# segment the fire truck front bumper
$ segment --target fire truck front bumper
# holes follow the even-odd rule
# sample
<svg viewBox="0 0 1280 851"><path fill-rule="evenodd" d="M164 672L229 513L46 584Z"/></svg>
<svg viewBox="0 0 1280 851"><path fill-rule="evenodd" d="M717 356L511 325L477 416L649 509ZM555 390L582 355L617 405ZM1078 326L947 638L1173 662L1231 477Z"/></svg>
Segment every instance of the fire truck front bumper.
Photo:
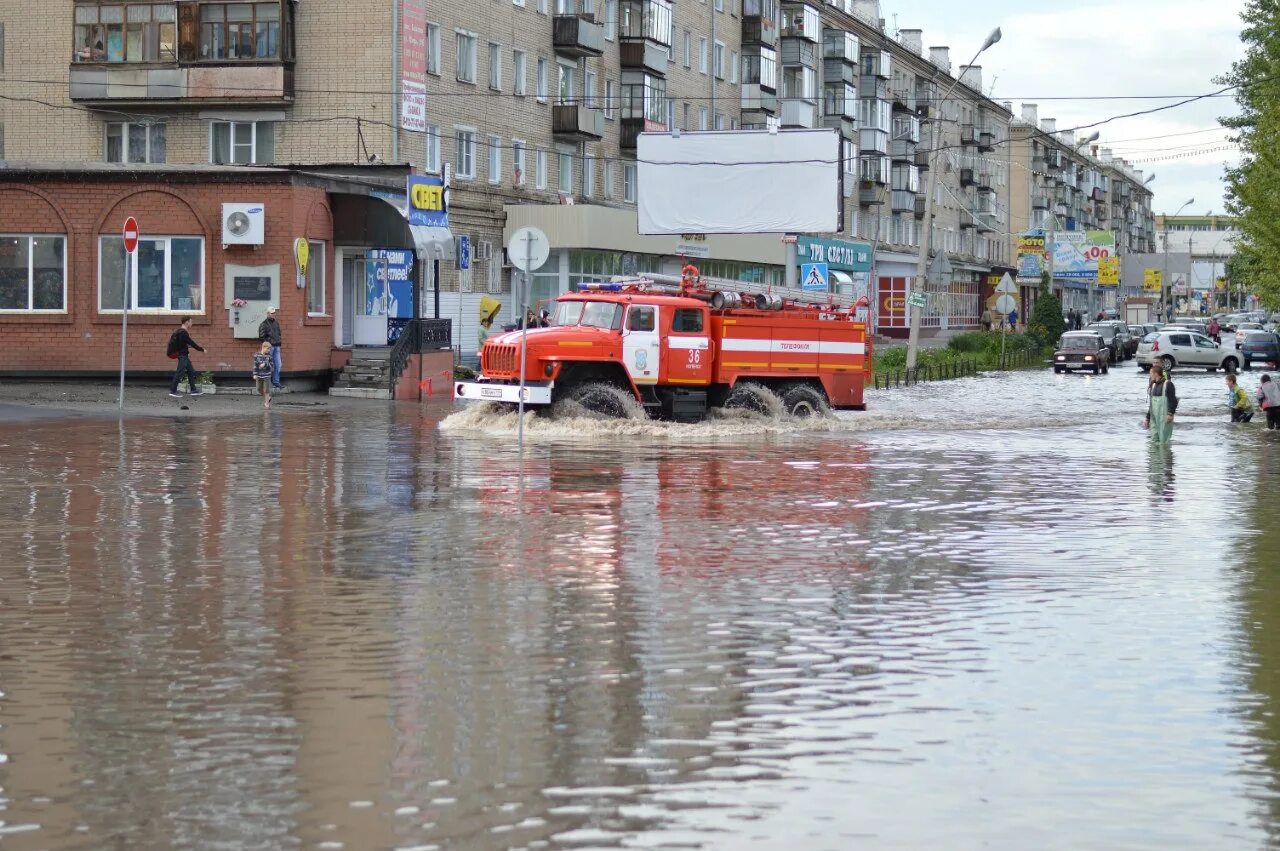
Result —
<svg viewBox="0 0 1280 851"><path fill-rule="evenodd" d="M517 384L480 382L454 382L454 400L484 401L517 404L521 401L521 387ZM527 382L523 390L524 396L523 402L527 405L550 405L552 400L552 382Z"/></svg>

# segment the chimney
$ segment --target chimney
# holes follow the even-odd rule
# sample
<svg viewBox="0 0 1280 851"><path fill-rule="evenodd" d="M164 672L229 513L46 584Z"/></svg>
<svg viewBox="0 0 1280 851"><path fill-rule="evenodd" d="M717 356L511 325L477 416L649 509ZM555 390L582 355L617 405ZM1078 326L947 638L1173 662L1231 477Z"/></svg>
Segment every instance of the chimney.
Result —
<svg viewBox="0 0 1280 851"><path fill-rule="evenodd" d="M1056 136L1061 143L1071 148L1075 148L1078 141L1070 131L1062 131L1056 134Z"/></svg>
<svg viewBox="0 0 1280 851"><path fill-rule="evenodd" d="M1099 156L1100 147L1096 144L1095 144L1091 146L1092 155L1096 160Z"/></svg>
<svg viewBox="0 0 1280 851"><path fill-rule="evenodd" d="M1038 114L1038 105L1034 103L1024 103L1022 106L1021 117L1022 121L1034 127L1038 127L1039 123Z"/></svg>
<svg viewBox="0 0 1280 851"><path fill-rule="evenodd" d="M1112 149L1106 148L1101 148L1101 160L1105 163L1111 163L1114 158Z"/></svg>
<svg viewBox="0 0 1280 851"><path fill-rule="evenodd" d="M1001 101L1002 106L1006 112L1013 113L1013 105L1012 101Z"/></svg>
<svg viewBox="0 0 1280 851"><path fill-rule="evenodd" d="M881 17L879 0L853 0L853 14L872 27L878 27Z"/></svg>
<svg viewBox="0 0 1280 851"><path fill-rule="evenodd" d="M923 31L919 29L905 29L900 31L899 36L899 41L902 46L915 55L920 56L923 51Z"/></svg>
<svg viewBox="0 0 1280 851"><path fill-rule="evenodd" d="M1051 135L1055 135L1057 131L1056 122L1056 118L1043 118L1040 124L1041 130L1045 133Z"/></svg>
<svg viewBox="0 0 1280 851"><path fill-rule="evenodd" d="M950 50L948 46L935 46L929 48L929 62L949 75L951 72L951 67Z"/></svg>
<svg viewBox="0 0 1280 851"><path fill-rule="evenodd" d="M966 85L980 93L982 92L982 66L978 65L960 65L960 80Z"/></svg>

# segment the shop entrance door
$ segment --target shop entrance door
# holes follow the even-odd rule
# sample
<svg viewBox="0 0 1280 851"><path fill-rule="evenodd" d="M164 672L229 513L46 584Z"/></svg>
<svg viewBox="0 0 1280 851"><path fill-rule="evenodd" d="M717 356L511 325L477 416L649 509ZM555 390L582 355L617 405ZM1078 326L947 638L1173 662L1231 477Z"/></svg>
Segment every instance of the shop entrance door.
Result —
<svg viewBox="0 0 1280 851"><path fill-rule="evenodd" d="M342 288L340 300L341 325L339 346L350 347L354 344L354 331L356 296L357 288L363 288L364 273L363 268L364 260L344 254L342 262Z"/></svg>
<svg viewBox="0 0 1280 851"><path fill-rule="evenodd" d="M354 275L351 288L355 295L354 338L353 343L357 346L386 346L388 338L388 317L389 283L386 271L387 260L370 261L362 257L354 261Z"/></svg>

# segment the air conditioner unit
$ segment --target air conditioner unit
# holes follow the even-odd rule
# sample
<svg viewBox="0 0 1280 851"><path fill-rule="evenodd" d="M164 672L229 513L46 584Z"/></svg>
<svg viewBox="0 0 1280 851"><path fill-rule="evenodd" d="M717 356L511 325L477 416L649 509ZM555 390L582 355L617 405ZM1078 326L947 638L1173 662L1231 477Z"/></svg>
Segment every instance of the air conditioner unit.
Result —
<svg viewBox="0 0 1280 851"><path fill-rule="evenodd" d="M243 245L262 246L265 241L265 207L263 203L223 203L222 208L222 245Z"/></svg>

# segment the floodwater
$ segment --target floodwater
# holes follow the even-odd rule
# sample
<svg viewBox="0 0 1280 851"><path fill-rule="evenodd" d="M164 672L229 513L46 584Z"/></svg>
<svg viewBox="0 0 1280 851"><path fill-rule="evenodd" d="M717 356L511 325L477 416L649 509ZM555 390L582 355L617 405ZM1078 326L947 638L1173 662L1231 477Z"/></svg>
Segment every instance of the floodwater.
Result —
<svg viewBox="0 0 1280 851"><path fill-rule="evenodd" d="M1129 365L1100 378L1028 372L873 393L870 412L805 425L745 416L700 426L531 420L523 465L515 452L513 418L411 408L198 421L81 419L0 426L0 848L704 848L711 849L986 848L1257 848L1280 846L1280 528L1272 493L1280 465L1280 434L1226 422L1222 376L1178 374L1183 403L1171 448L1152 447L1139 427L1144 379Z"/></svg>

